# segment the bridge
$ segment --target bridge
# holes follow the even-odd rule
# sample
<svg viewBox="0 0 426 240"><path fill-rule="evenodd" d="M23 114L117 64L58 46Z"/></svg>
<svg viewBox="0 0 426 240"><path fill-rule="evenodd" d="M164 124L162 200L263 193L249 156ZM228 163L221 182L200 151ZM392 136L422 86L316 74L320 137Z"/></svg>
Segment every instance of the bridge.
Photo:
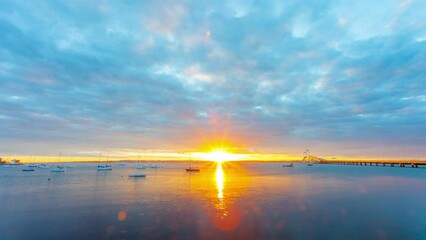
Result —
<svg viewBox="0 0 426 240"><path fill-rule="evenodd" d="M310 163L314 162L319 163L323 163L327 160L325 160L322 158L321 158L314 156L310 155L309 149L306 149L303 153L303 157L302 161Z"/></svg>
<svg viewBox="0 0 426 240"><path fill-rule="evenodd" d="M303 154L303 158L302 161L312 163L314 162L318 164L329 164L348 165L371 166L385 166L396 167L394 166L404 167L409 166L407 167L417 168L420 166L426 166L426 161L412 160L328 160L318 157L310 155L310 153L308 149L306 149Z"/></svg>

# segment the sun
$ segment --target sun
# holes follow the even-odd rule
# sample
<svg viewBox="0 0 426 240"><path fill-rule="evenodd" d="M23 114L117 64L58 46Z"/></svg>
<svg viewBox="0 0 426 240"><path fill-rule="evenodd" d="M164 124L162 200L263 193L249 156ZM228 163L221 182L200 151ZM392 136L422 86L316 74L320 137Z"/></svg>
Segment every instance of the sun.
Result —
<svg viewBox="0 0 426 240"><path fill-rule="evenodd" d="M234 154L230 153L225 150L219 149L215 150L214 150L208 153L204 153L203 155L204 155L203 157L205 160L214 161L218 163L223 163L221 162L235 160L237 159L237 156Z"/></svg>

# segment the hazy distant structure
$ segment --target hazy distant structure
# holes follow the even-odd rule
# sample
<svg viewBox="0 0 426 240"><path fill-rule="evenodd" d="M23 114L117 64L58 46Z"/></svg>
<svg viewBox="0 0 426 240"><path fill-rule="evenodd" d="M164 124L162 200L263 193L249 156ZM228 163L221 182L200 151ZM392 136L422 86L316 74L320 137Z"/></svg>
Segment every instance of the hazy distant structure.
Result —
<svg viewBox="0 0 426 240"><path fill-rule="evenodd" d="M302 161L310 163L314 162L318 162L320 163L326 161L322 158L321 158L314 156L310 155L310 153L309 149L306 149L303 153L303 157Z"/></svg>

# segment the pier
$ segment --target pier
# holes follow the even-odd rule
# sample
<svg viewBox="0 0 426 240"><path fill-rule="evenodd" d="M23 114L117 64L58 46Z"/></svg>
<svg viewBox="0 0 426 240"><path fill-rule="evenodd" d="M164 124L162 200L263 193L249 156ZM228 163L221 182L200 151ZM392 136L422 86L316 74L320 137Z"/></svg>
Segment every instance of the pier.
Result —
<svg viewBox="0 0 426 240"><path fill-rule="evenodd" d="M396 167L400 167L404 168L406 167L417 168L420 166L426 166L426 161L412 160L328 160L318 157L310 155L309 151L310 150L306 149L303 154L303 160L301 161L320 164L331 164L348 165L369 166Z"/></svg>

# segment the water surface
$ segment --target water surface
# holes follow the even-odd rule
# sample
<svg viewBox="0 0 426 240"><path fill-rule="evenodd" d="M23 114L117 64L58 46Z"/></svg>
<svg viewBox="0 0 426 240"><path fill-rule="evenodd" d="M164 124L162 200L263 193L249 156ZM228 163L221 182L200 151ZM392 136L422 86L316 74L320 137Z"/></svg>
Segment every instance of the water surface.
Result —
<svg viewBox="0 0 426 240"><path fill-rule="evenodd" d="M95 163L81 163L63 173L53 173L48 169L38 169L33 172L21 172L22 167L0 168L0 240L7 239L426 239L426 169L359 166L319 165L309 167L301 163L292 168L283 168L280 163L227 163L221 164L207 163L200 165L201 173L185 173L186 163L161 163L161 168L140 170L148 175L145 179L133 179L126 176L135 172L133 162L122 168L115 163L112 171L97 172Z"/></svg>

